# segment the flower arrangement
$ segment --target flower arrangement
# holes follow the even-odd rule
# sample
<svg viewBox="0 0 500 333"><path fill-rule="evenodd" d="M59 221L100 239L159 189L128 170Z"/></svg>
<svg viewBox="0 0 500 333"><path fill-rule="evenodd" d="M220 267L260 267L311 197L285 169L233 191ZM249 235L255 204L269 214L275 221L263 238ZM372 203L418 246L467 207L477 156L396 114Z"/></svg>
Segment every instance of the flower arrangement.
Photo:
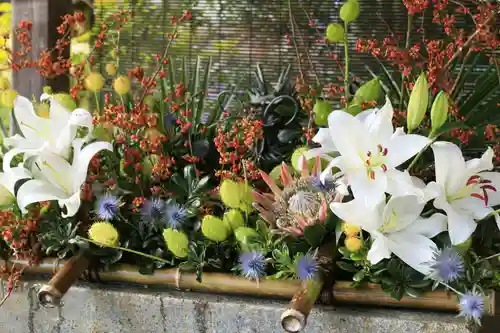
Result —
<svg viewBox="0 0 500 333"><path fill-rule="evenodd" d="M120 32L133 18L133 14L122 10L98 24L93 50L83 59L65 59L62 50L69 45L69 31L86 20L82 13L65 16L58 31L61 36L56 48L43 52L40 59L20 60L26 55L21 51L11 59L11 69L37 68L43 76L71 75L72 86L68 94L52 92L48 87L38 101L31 101L7 89L2 96L9 108L10 124L3 124L0 227L2 234L1 248L8 255L35 261L50 254L64 258L84 252L99 259L97 269L121 261L135 264L143 275L162 267L174 267L195 272L200 282L204 272L233 272L257 283L265 279L318 280L333 269L318 252L326 244L336 244L339 257L327 258L342 269L339 278L352 280L355 286L376 282L396 299L442 287L457 293L460 315L478 325L486 309L486 292L500 285L499 257L500 191L498 117L494 112L499 102L498 35L494 28L499 12L499 5L482 1L475 9L445 1L402 1L408 10L408 29L405 48L393 35L383 40L357 40L356 51L371 54L380 61L380 74L356 88L350 75L348 36L361 11L359 0L348 0L339 11L340 22L332 22L325 30L326 49L337 43L345 45L341 82L319 89L300 74L294 86L289 80L290 66L283 72L273 93L268 93L260 67L256 70L257 86L248 90L248 101L232 102L239 97L234 89L208 99L211 59L177 60L169 53L182 25L196 14L192 8L173 18L164 53L155 55L153 68L136 67L126 72L120 65ZM422 37L422 41L411 45L414 20L432 7L434 23L442 25L445 37L435 40ZM464 84L483 58L491 63L471 90ZM21 21L15 37L26 48L30 48L30 23ZM283 117L273 108L289 100L292 112ZM474 22L470 30L457 27L455 15ZM111 50L100 64L94 50ZM19 268L14 267L11 277L19 279ZM298 47L299 41L292 38L290 43Z"/></svg>

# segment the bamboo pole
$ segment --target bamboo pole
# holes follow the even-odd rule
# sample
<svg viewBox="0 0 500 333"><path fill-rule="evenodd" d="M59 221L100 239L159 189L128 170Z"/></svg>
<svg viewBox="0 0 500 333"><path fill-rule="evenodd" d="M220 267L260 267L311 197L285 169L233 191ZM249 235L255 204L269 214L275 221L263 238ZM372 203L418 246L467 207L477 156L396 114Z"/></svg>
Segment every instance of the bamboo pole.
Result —
<svg viewBox="0 0 500 333"><path fill-rule="evenodd" d="M301 287L301 282L296 280L262 280L258 284L247 279L226 274L216 273L204 273L202 283L196 281L196 274L188 272L183 272L178 269L160 269L149 275L141 275L135 266L123 264L112 265L110 270L98 273L100 280L145 285L153 285L173 287L185 291L195 291L216 293L235 294L280 298L292 298ZM398 301L386 294L379 285L373 284L358 288L353 288L350 281L337 281L333 287L334 304L356 304L445 311L457 312L458 308L457 298L454 294L443 291L429 292L420 297L415 298L406 296ZM56 259L44 259L38 266L28 266L28 262L23 260L12 260L13 263L26 266L24 270L25 274L52 274L55 266L59 267ZM488 314L493 316L496 307L494 293L489 293L489 301ZM61 261L59 266L67 262Z"/></svg>
<svg viewBox="0 0 500 333"><path fill-rule="evenodd" d="M302 331L306 325L308 316L321 292L323 284L323 278L305 281L304 281L298 291L294 295L291 301L290 306L287 310L284 311L281 317L281 323L284 330L290 333L296 333Z"/></svg>

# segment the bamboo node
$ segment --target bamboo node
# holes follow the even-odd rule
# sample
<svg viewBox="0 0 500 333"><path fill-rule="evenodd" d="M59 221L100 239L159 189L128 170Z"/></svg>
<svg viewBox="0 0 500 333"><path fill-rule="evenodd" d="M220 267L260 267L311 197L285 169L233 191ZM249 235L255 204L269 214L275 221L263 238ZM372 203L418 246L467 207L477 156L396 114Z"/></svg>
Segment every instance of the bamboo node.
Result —
<svg viewBox="0 0 500 333"><path fill-rule="evenodd" d="M37 295L38 300L40 304L44 307L52 308L60 305L62 296L63 296L60 292L60 291L53 287L49 285L43 285L38 292Z"/></svg>
<svg viewBox="0 0 500 333"><path fill-rule="evenodd" d="M288 309L284 311L281 317L281 322L283 329L290 333L294 333L299 332L306 326L306 316L301 312L297 310L293 309Z"/></svg>
<svg viewBox="0 0 500 333"><path fill-rule="evenodd" d="M175 284L177 289L180 290L181 290L180 283L181 277L181 273L182 273L180 268L179 267L176 269L175 280Z"/></svg>

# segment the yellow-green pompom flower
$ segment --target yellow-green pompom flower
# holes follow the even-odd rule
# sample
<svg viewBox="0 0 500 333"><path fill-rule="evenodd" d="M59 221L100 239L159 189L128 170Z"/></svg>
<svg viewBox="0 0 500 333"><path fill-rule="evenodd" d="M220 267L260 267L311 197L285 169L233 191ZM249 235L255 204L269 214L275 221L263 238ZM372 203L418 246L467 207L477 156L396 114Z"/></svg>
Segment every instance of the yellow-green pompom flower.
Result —
<svg viewBox="0 0 500 333"><path fill-rule="evenodd" d="M447 94L442 90L437 96L434 101L431 110L431 124L432 126L431 131L434 135L447 120L449 112L449 98Z"/></svg>
<svg viewBox="0 0 500 333"><path fill-rule="evenodd" d="M207 215L203 219L201 228L204 236L209 239L216 242L221 242L227 239L230 233L230 228L219 218L211 215Z"/></svg>
<svg viewBox="0 0 500 333"><path fill-rule="evenodd" d="M342 42L344 39L344 35L345 31L343 26L339 24L335 23L333 23L328 25L326 32L326 38L329 42L334 43Z"/></svg>
<svg viewBox="0 0 500 333"><path fill-rule="evenodd" d="M106 73L111 76L115 76L117 72L116 67L114 64L110 63L108 63L105 68L106 69Z"/></svg>
<svg viewBox="0 0 500 333"><path fill-rule="evenodd" d="M244 226L244 219L241 213L238 209L232 209L230 210L224 214L223 218L223 222L233 231L237 230L239 228Z"/></svg>
<svg viewBox="0 0 500 333"><path fill-rule="evenodd" d="M425 73L422 73L418 78L413 88L409 99L407 117L407 122L408 132L410 133L414 130L420 125L424 118L427 110L429 97L429 92L427 79Z"/></svg>
<svg viewBox="0 0 500 333"><path fill-rule="evenodd" d="M301 168L299 164L300 158L304 156L305 153L309 150L308 147L303 146L305 147L300 147L296 149L292 155L291 160L292 167L297 171L301 171ZM310 169L314 166L315 162L315 160L314 159L310 159L309 161L308 159L308 168Z"/></svg>
<svg viewBox="0 0 500 333"><path fill-rule="evenodd" d="M219 191L221 199L226 206L232 208L238 208L240 204L241 198L239 192L240 187L239 187L238 183L227 179L222 182Z"/></svg>
<svg viewBox="0 0 500 333"><path fill-rule="evenodd" d="M109 222L100 221L92 224L88 232L89 237L91 241L99 245L103 246L112 247L116 247L119 242L119 235L117 229Z"/></svg>
<svg viewBox="0 0 500 333"><path fill-rule="evenodd" d="M104 79L102 75L100 73L96 72L91 72L85 79L84 81L84 85L87 90L93 92L97 92L101 91L104 86Z"/></svg>
<svg viewBox="0 0 500 333"><path fill-rule="evenodd" d="M113 85L114 91L120 95L122 95L126 94L130 91L131 85L131 83L128 77L124 76L120 76L114 80Z"/></svg>
<svg viewBox="0 0 500 333"><path fill-rule="evenodd" d="M360 13L360 6L358 0L348 0L347 2L343 4L340 10L340 16L343 21L347 23L350 23L357 19Z"/></svg>
<svg viewBox="0 0 500 333"><path fill-rule="evenodd" d="M74 111L77 107L77 105L73 98L72 99L71 95L64 93L56 93L58 94L54 94L54 98L63 106L70 111Z"/></svg>
<svg viewBox="0 0 500 333"><path fill-rule="evenodd" d="M257 231L249 227L241 227L235 230L235 237L237 241L244 244L247 243L249 238L253 238L258 237L258 235Z"/></svg>
<svg viewBox="0 0 500 333"><path fill-rule="evenodd" d="M326 127L328 124L328 117L331 112L332 112L333 108L331 104L327 101L323 100L317 100L315 104L313 110L313 111L315 115L315 121L316 125Z"/></svg>
<svg viewBox="0 0 500 333"><path fill-rule="evenodd" d="M6 90L2 92L0 96L0 100L1 104L9 108L13 108L14 106L14 102L18 94L15 90L11 89L6 89Z"/></svg>
<svg viewBox="0 0 500 333"><path fill-rule="evenodd" d="M176 257L183 258L187 257L188 254L189 242L187 235L181 231L170 228L164 229L163 233L163 237L167 247L169 251L173 253Z"/></svg>
<svg viewBox="0 0 500 333"><path fill-rule="evenodd" d="M345 245L347 249L351 252L357 252L361 249L362 245L362 241L359 238L355 237L347 237L345 241Z"/></svg>
<svg viewBox="0 0 500 333"><path fill-rule="evenodd" d="M0 77L0 90L5 90L11 88L11 85L9 79L5 77Z"/></svg>

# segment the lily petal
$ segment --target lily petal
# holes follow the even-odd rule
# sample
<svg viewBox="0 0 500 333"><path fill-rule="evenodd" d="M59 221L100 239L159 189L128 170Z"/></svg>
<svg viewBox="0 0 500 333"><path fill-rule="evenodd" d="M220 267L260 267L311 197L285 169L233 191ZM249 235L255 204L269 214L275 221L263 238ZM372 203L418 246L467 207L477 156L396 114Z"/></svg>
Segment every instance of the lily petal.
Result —
<svg viewBox="0 0 500 333"><path fill-rule="evenodd" d="M434 213L431 217L427 218L420 218L416 220L403 230L404 232L410 234L418 234L429 238L433 238L442 232L447 230L447 223L448 221L447 216L439 213Z"/></svg>
<svg viewBox="0 0 500 333"><path fill-rule="evenodd" d="M473 197L469 196L464 198L452 201L450 204L453 208L456 211L460 214L466 214L472 216L476 220L482 219L491 213L494 210L490 207L485 205L485 203L483 200Z"/></svg>
<svg viewBox="0 0 500 333"><path fill-rule="evenodd" d="M375 173L374 179L369 178L365 168L354 170L349 173L348 180L351 190L355 198L362 201L367 207L372 208L376 206L381 200L385 199L385 193L387 186L387 174L381 171Z"/></svg>
<svg viewBox="0 0 500 333"><path fill-rule="evenodd" d="M444 188L446 194L451 195L457 192L464 186L468 179L464 179L465 168L465 161L462 155L462 153L459 147L449 142L436 142L430 147L432 147L434 154L436 174L436 182Z"/></svg>
<svg viewBox="0 0 500 333"><path fill-rule="evenodd" d="M363 122L371 136L373 136L377 142L383 144L389 140L393 134L394 130L392 122L393 114L394 113L392 105L388 97L386 95L386 101L383 107L379 109L375 109L364 118Z"/></svg>
<svg viewBox="0 0 500 333"><path fill-rule="evenodd" d="M488 194L488 200L489 206L495 206L500 205L500 173L496 172L483 172L479 174L481 175L480 176L485 179L491 181L490 185L495 189L486 190Z"/></svg>
<svg viewBox="0 0 500 333"><path fill-rule="evenodd" d="M375 209L369 209L361 202L355 199L345 203L334 202L330 204L330 208L334 214L342 220L359 227L371 233L376 231L382 224L381 216L381 212L384 202L380 202Z"/></svg>
<svg viewBox="0 0 500 333"><path fill-rule="evenodd" d="M40 117L36 115L33 105L30 100L22 96L17 96L14 102L14 114L18 125L24 137L29 140L34 140L47 139L50 135L50 130L51 120Z"/></svg>
<svg viewBox="0 0 500 333"><path fill-rule="evenodd" d="M99 152L103 150L113 151L113 147L110 143L101 141L92 143L86 146L80 150L81 145L83 141L75 140L74 145L74 158L72 166L73 170L73 191L79 191L81 186L85 181L87 176L88 168L90 162L93 157Z"/></svg>
<svg viewBox="0 0 500 333"><path fill-rule="evenodd" d="M51 184L40 180L30 180L23 184L19 189L17 195L17 201L20 208L23 213L27 213L26 207L30 204L38 202L56 200L63 200L68 199L68 195L64 192Z"/></svg>
<svg viewBox="0 0 500 333"><path fill-rule="evenodd" d="M398 196L413 195L418 197L420 203L423 203L435 198L435 197L431 191L426 191L426 187L424 183L420 179L415 180L407 171L400 171L395 169L391 169L386 172L388 179L387 189L386 192L394 196Z"/></svg>
<svg viewBox="0 0 500 333"><path fill-rule="evenodd" d="M429 143L429 139L423 136L419 135L410 134L406 135L397 136L392 138L385 144L385 148L387 148L387 167L394 168L400 165L418 153Z"/></svg>
<svg viewBox="0 0 500 333"><path fill-rule="evenodd" d="M405 229L419 217L425 205L425 204L419 202L418 196L408 195L405 196L392 196L385 206L384 208L382 217L384 224L380 230L383 234L397 232Z"/></svg>
<svg viewBox="0 0 500 333"><path fill-rule="evenodd" d="M368 136L367 130L360 121L353 116L343 111L338 111L336 112L332 112L328 117L329 129L331 138L334 144L345 161L345 164L351 167L357 167L362 166L364 162L359 156L359 152L364 152L366 153L372 148L373 144Z"/></svg>
<svg viewBox="0 0 500 333"><path fill-rule="evenodd" d="M474 219L469 213L465 212L459 212L447 202L445 197L439 197L434 200L434 206L445 211L448 218L448 229L450 238L453 245L461 244L466 241L469 237L476 230L477 224Z"/></svg>
<svg viewBox="0 0 500 333"><path fill-rule="evenodd" d="M81 203L80 195L80 191L79 191L75 193L69 198L60 200L59 201L59 205L61 208L64 207L66 208L66 212L61 214L63 218L75 216L78 211L80 207Z"/></svg>
<svg viewBox="0 0 500 333"><path fill-rule="evenodd" d="M367 259L374 265L378 263L384 259L389 259L391 255L391 251L389 248L389 244L388 239L384 236L380 234L380 235L374 237L374 239L370 249L367 255ZM373 233L372 236L373 238Z"/></svg>
<svg viewBox="0 0 500 333"><path fill-rule="evenodd" d="M31 175L29 171L23 167L22 166L18 166L18 167L11 168L9 172L3 173L0 172L0 184L4 186L11 194L15 196L15 186L16 184L19 180L31 178Z"/></svg>
<svg viewBox="0 0 500 333"><path fill-rule="evenodd" d="M433 241L426 237L421 235L403 232L388 235L388 246L393 253L407 264L414 269L425 275L429 274L430 268L428 263L431 262L437 247Z"/></svg>

